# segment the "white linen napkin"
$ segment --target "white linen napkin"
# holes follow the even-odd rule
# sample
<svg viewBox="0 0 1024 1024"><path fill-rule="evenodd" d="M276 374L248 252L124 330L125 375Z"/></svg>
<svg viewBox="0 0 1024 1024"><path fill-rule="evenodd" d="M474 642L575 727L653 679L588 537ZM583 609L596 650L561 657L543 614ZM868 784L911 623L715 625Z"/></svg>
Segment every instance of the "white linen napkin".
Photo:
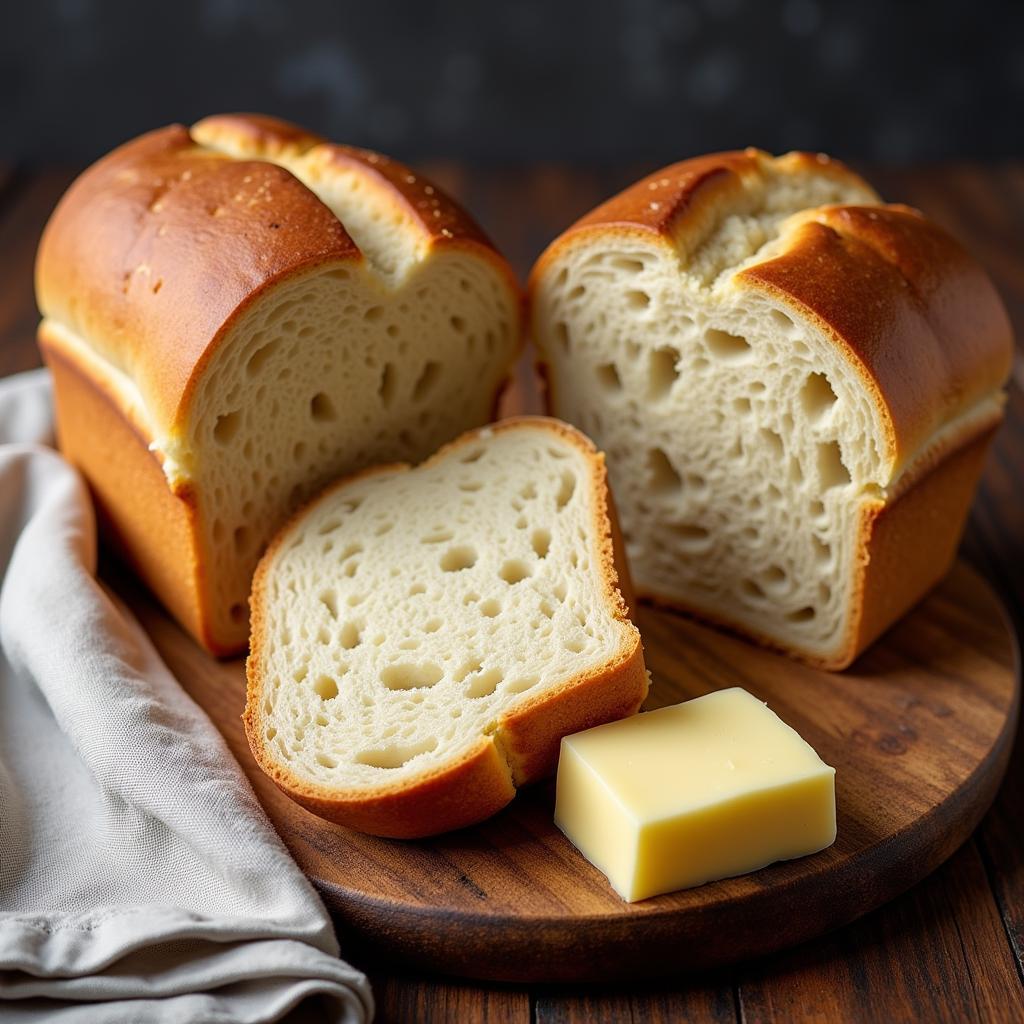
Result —
<svg viewBox="0 0 1024 1024"><path fill-rule="evenodd" d="M48 444L51 425L48 377L40 371L0 381L0 956L0 1020L117 1024L121 1022L204 1022L257 1024L316 1009L320 1020L362 1022L373 1014L366 977L340 960L331 922L318 896L286 852L217 730L175 681L132 616L95 580L96 544L93 513L85 485Z"/></svg>

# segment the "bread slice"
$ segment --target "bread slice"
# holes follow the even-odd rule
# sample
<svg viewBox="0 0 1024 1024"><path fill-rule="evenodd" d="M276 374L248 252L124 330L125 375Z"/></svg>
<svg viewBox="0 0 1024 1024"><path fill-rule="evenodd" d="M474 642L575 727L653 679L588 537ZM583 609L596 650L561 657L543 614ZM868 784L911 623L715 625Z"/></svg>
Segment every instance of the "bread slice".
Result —
<svg viewBox="0 0 1024 1024"><path fill-rule="evenodd" d="M628 616L626 570L621 560L603 458L583 435L556 420L522 417L466 434L413 470L404 464L368 470L334 485L292 519L268 548L254 579L245 727L257 762L287 794L323 818L369 833L404 838L437 833L477 822L505 806L519 786L554 772L562 735L637 712L648 688L639 635Z"/></svg>
<svg viewBox="0 0 1024 1024"><path fill-rule="evenodd" d="M869 185L833 160L803 153L777 158L752 150L689 160L653 174L595 210L553 243L534 268L530 285L533 331L547 377L551 412L581 426L606 451L638 592L721 623L822 666L841 668L943 576L954 554L989 440L1000 419L1012 344L1006 313L985 273L945 233L908 207L883 205Z"/></svg>
<svg viewBox="0 0 1024 1024"><path fill-rule="evenodd" d="M442 443L490 419L520 341L520 294L512 272L467 214L427 180L380 154L329 143L273 118L240 115L208 118L190 130L175 125L131 141L83 173L54 212L40 247L37 282L43 318L39 340L54 376L59 440L63 451L87 476L110 532L154 591L207 648L223 654L241 650L249 637L247 602L253 570L266 544L291 512L337 476L382 461L425 458Z"/></svg>

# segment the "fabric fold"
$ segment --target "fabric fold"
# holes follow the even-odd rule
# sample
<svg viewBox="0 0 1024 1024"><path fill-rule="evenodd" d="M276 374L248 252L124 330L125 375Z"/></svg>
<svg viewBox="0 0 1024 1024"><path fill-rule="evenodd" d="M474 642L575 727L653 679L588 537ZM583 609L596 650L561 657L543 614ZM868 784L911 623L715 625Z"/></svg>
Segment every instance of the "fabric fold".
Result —
<svg viewBox="0 0 1024 1024"><path fill-rule="evenodd" d="M327 910L280 842L218 731L177 683L134 618L96 579L96 531L88 492L78 475L47 444L50 427L48 378L41 371L0 382L0 878L0 1014L10 1021L273 1021L316 996L330 1020L358 1022L373 1014L366 978L341 960Z"/></svg>

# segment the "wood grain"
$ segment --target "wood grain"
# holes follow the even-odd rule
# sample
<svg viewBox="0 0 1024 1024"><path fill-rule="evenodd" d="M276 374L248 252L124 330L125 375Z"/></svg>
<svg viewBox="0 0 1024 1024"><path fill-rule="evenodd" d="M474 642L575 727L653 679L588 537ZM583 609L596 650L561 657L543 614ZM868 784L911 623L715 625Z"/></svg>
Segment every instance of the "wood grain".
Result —
<svg viewBox="0 0 1024 1024"><path fill-rule="evenodd" d="M732 1000L746 1018L762 1021L838 1020L871 1021L908 1019L907 1007L924 1009L922 1020L942 1019L946 984L985 991L1000 983L1007 950L1017 962L1018 986L992 1020L1024 1020L1021 978L1024 972L1024 865L1020 824L1024 819L1024 744L1018 743L1004 787L973 841L985 871L961 872L961 856L954 857L923 885L833 935L768 958L674 986L631 985L619 990L533 989L537 1019L650 1019L659 1014L677 1020L731 1019L727 1008ZM1024 161L995 164L948 164L900 168L863 168L887 198L911 202L952 230L990 271L1009 309L1019 342L1006 426L998 436L965 537L964 553L996 586L1020 629L1024 604L1024 358ZM546 243L594 203L653 169L652 165L594 167L531 165L470 170L447 163L424 168L462 198L522 275ZM39 364L34 342L35 308L32 290L32 263L39 230L70 171L27 169L8 179L9 187L0 194L0 234L5 272L0 287L0 374ZM383 965L372 978L387 1020L451 1021L452 985L420 976L396 975ZM933 941L929 916L913 908L921 898L946 902L969 957L965 974L954 944ZM459 984L459 1020L505 1019L490 998L496 989ZM978 928L991 937L987 923L993 904L1002 916L1003 946L979 939ZM368 960L354 943L345 950L360 965ZM709 1017L698 1008L709 1003L724 1013ZM825 1006L834 1012L828 1019L817 1011ZM510 1020L524 1020L520 1008ZM988 907L981 916L971 908Z"/></svg>
<svg viewBox="0 0 1024 1024"><path fill-rule="evenodd" d="M814 857L780 864L754 874L627 905L553 827L551 783L528 788L500 815L472 829L413 843L369 837L322 822L287 799L257 770L240 730L245 678L241 662L218 663L197 648L186 634L137 593L126 595L174 673L227 737L276 827L356 947L405 963L456 975L515 981L594 981L655 975L715 966L782 948L840 926L908 888L950 856L975 827L995 794L1009 755L1018 706L1017 657L1011 633L995 597L976 573L961 565L926 601L845 674L834 675L807 668L660 609L642 608L638 619L654 681L649 707L659 706L738 683L763 698L837 769L839 839L834 847Z"/></svg>

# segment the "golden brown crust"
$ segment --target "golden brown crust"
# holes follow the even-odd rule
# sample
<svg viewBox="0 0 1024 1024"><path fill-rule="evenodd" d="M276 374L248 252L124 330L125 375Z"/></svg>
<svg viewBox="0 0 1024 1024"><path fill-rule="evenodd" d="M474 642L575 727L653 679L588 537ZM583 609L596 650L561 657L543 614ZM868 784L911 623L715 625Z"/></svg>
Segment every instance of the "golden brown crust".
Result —
<svg viewBox="0 0 1024 1024"><path fill-rule="evenodd" d="M999 425L998 420L945 456L890 502L874 501L863 507L858 525L851 599L852 615L841 647L830 657L816 656L803 649L796 649L731 620L653 591L642 591L642 596L664 607L676 609L712 625L749 638L761 645L826 670L839 671L849 667L859 655L943 579L954 559L991 441Z"/></svg>
<svg viewBox="0 0 1024 1024"><path fill-rule="evenodd" d="M200 583L194 538L195 508L187 498L171 494L158 459L149 451L147 441L132 424L101 380L80 366L78 361L44 325L39 331L39 344L53 380L53 392L59 448L70 463L78 468L89 483L100 525L118 552L191 632L202 636L204 615L200 611L203 588ZM148 543L154 534L161 538L161 544ZM132 495L132 502L124 502L124 495Z"/></svg>
<svg viewBox="0 0 1024 1024"><path fill-rule="evenodd" d="M419 777L373 789L337 790L298 778L266 749L260 717L263 685L262 650L266 640L265 618L266 586L277 553L310 509L341 489L370 475L409 471L406 465L375 467L336 482L289 520L265 553L254 578L251 606L252 637L247 667L247 702L243 718L250 745L260 766L286 794L321 817L365 832L397 838L420 837L472 824L496 812L513 798L516 786L537 780L552 771L557 761L558 745L563 735L636 712L646 696L648 683L639 633L632 624L620 590L616 562L621 558L607 503L607 483L603 457L583 434L565 423L543 417L517 417L466 433L440 450L423 464L427 466L490 433L531 427L554 432L583 451L593 469L598 567L615 618L629 625L629 642L602 667L571 678L558 690L524 700L498 721L494 734L481 737L480 742L456 760Z"/></svg>
<svg viewBox="0 0 1024 1024"><path fill-rule="evenodd" d="M58 321L132 378L161 433L173 433L183 421L195 381L234 319L272 283L320 265L361 259L361 254L335 215L287 171L271 163L233 160L196 145L183 126L169 126L129 142L90 167L71 186L51 216L41 240L36 267L36 296L44 316Z"/></svg>
<svg viewBox="0 0 1024 1024"><path fill-rule="evenodd" d="M37 296L44 318L40 342L75 363L64 375L57 411L63 441L97 492L105 493L111 521L120 521L121 543L150 586L204 645L218 654L237 653L239 644L226 645L214 636L194 508L174 536L192 540L168 561L162 531L145 529L144 507L178 508L166 478L167 501L155 495L159 481L151 470L160 464L146 446L183 435L192 400L210 358L246 309L272 286L331 265L363 261L362 254L335 215L288 170L269 161L319 149L371 167L381 187L416 215L419 200L434 201L425 182L393 184L410 170L375 154L333 146L291 124L255 114L207 118L191 132L177 124L126 143L83 173L58 204L43 235L36 264ZM77 412L96 399L101 394L108 413L120 412L133 440L126 460L138 463L146 498L120 487L112 461L90 457L89 447L105 447L94 439L94 423ZM423 229L429 245L465 246L500 270L519 307L522 297L510 267L457 205L436 192L443 216L425 215L437 237ZM232 139L239 157L203 145L197 134L210 143ZM65 331L96 357L88 360L60 340ZM188 479L173 483L178 497L190 497ZM171 570L187 566L188 580Z"/></svg>
<svg viewBox="0 0 1024 1024"><path fill-rule="evenodd" d="M804 651L786 651L825 668L843 668L942 577L953 557L988 441L1002 417L1000 390L1011 368L1012 336L1006 312L986 274L950 236L908 206L825 206L795 215L781 225L779 242L768 258L748 265L733 278L735 286L761 292L817 326L851 365L874 402L886 435L885 461L891 478L885 501L866 504L857 540L862 567L855 575L850 634L834 657L817 658ZM869 187L840 164L811 154L790 154L774 160L755 150L695 158L657 172L592 211L550 245L531 272L528 293L531 300L545 274L570 247L598 236L611 242L637 232L682 252L705 233L709 220L739 201L747 185L770 163L775 174L826 173L855 186ZM645 591L642 596L681 608L680 602ZM779 648L773 638L754 636L760 643ZM713 621L752 636L732 622ZM548 408L554 410L555 394L548 387ZM699 617L710 618L702 609L684 608ZM930 509L943 509L941 524Z"/></svg>
<svg viewBox="0 0 1024 1024"><path fill-rule="evenodd" d="M1012 335L1007 314L987 275L953 238L914 210L902 205L826 206L797 215L782 225L781 250L737 273L734 284L771 295L774 300L815 323L839 348L864 381L887 427L889 464L894 476L907 467L935 433L999 388L1007 376L1012 355ZM550 245L531 272L528 292L532 297L545 270L570 247L597 234L610 239L638 231L685 252L691 242L704 236L708 220L740 202L750 183L767 173L787 175L826 174L870 192L870 187L841 164L821 155L793 153L774 159L756 149L694 158L652 174L587 214Z"/></svg>
<svg viewBox="0 0 1024 1024"><path fill-rule="evenodd" d="M812 321L840 348L859 373L890 426L890 457L894 475L908 466L936 432L1000 389L1009 371L1013 343L1007 315L987 275L948 234L910 208L892 205L881 207L827 207L813 213L791 231L784 251L773 259L750 266L738 275L738 283L766 292Z"/></svg>
<svg viewBox="0 0 1024 1024"><path fill-rule="evenodd" d="M471 216L432 181L397 160L371 150L328 142L288 122L262 115L248 114L226 114L207 117L192 127L192 134L198 141L253 160L304 158L304 169L315 178L328 175L334 170L353 170L363 175L370 185L386 190L394 201L423 232L429 246L437 248L469 248L491 260L504 275L509 286L518 294L520 286L507 262L499 256L490 240Z"/></svg>

